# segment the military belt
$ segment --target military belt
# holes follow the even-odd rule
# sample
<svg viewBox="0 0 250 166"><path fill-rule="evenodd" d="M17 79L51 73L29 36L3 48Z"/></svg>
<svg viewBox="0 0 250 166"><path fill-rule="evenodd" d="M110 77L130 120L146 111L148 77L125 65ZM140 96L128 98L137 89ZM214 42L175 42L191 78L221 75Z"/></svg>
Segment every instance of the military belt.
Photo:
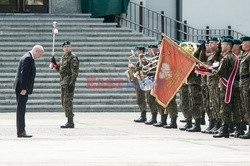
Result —
<svg viewBox="0 0 250 166"><path fill-rule="evenodd" d="M240 78L243 79L248 79L249 77L249 75L241 75Z"/></svg>

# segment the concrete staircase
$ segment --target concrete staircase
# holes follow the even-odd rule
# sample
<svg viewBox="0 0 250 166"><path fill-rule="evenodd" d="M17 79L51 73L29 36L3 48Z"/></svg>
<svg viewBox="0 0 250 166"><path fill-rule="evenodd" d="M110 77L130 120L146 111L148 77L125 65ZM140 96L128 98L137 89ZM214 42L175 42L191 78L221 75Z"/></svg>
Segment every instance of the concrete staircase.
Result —
<svg viewBox="0 0 250 166"><path fill-rule="evenodd" d="M74 101L74 111L88 112L95 111L110 111L125 112L138 111L138 106L136 105L134 89L127 87L126 77L124 73L127 68L128 58L130 51L136 45L140 44L145 45L156 42L154 38L145 37L140 33L135 33L128 29L122 28L116 28L116 23L103 23L103 19L95 18L90 18L90 14L78 14L70 15L62 14L58 15L44 14L0 14L0 85L0 112L14 112L16 109L16 104L14 91L12 87L18 63L21 56L32 48L36 44L40 44L44 46L45 50L45 55L41 58L35 61L37 68L37 75L35 81L34 93L30 97L27 106L27 111L41 111L45 112L62 111L60 100L59 74L55 71L49 68L50 60L52 49L52 22L57 20L59 33L56 35L55 52L57 62L63 54L61 45L63 41L68 40L72 41L73 51L79 58L80 62L80 73L77 80ZM102 81L106 84L107 79L117 80L120 84L114 82L114 87L109 89L101 87ZM99 89L87 88L87 77L97 78L93 84L88 83L90 86L99 85Z"/></svg>

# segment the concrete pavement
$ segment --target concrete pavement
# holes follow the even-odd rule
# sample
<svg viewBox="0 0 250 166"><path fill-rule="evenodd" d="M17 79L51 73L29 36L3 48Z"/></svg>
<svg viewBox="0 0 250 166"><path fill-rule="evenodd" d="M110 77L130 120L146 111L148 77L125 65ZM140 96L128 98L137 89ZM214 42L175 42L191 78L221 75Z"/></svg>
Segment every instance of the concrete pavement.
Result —
<svg viewBox="0 0 250 166"><path fill-rule="evenodd" d="M234 138L224 139L226 138L215 139L210 135L199 133L191 133L174 129L165 129L132 122L133 119L138 117L139 113L75 113L75 129L60 129L59 126L65 123L64 113L34 113L26 112L26 129L28 134L32 134L34 138L16 138L15 117L15 113L1 113L0 142L0 166L83 166L93 165L98 166L157 166L210 166L214 165L223 166L233 166L237 165L246 166L250 166L250 140L243 140ZM185 124L177 122L179 127ZM181 113L179 113L179 119L183 118ZM207 127L202 125L203 129Z"/></svg>

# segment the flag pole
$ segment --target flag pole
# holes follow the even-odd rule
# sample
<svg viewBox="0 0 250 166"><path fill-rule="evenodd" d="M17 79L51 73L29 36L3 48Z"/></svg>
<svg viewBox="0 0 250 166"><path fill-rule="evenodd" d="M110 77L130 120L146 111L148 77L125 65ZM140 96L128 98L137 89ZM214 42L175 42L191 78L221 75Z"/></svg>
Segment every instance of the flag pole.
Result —
<svg viewBox="0 0 250 166"><path fill-rule="evenodd" d="M157 29L154 30L165 38L162 39L168 40L167 41L177 48L186 56L195 62L201 64L204 68L208 69L207 65L206 65L201 61L195 57L190 54L177 44L170 38L159 30Z"/></svg>

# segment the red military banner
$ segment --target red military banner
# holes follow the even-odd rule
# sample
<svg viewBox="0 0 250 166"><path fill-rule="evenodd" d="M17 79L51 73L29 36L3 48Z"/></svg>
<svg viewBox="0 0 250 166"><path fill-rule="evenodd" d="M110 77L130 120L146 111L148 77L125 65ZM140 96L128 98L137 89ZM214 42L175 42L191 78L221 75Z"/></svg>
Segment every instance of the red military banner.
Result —
<svg viewBox="0 0 250 166"><path fill-rule="evenodd" d="M190 57L192 56L186 52L171 40L171 39L164 37L162 40L160 54L159 58L154 82L154 86L152 90L151 91L151 95L152 95L156 98L157 102L165 108L166 108L169 103L186 80L189 75L192 71L195 65L195 64L194 60Z"/></svg>

